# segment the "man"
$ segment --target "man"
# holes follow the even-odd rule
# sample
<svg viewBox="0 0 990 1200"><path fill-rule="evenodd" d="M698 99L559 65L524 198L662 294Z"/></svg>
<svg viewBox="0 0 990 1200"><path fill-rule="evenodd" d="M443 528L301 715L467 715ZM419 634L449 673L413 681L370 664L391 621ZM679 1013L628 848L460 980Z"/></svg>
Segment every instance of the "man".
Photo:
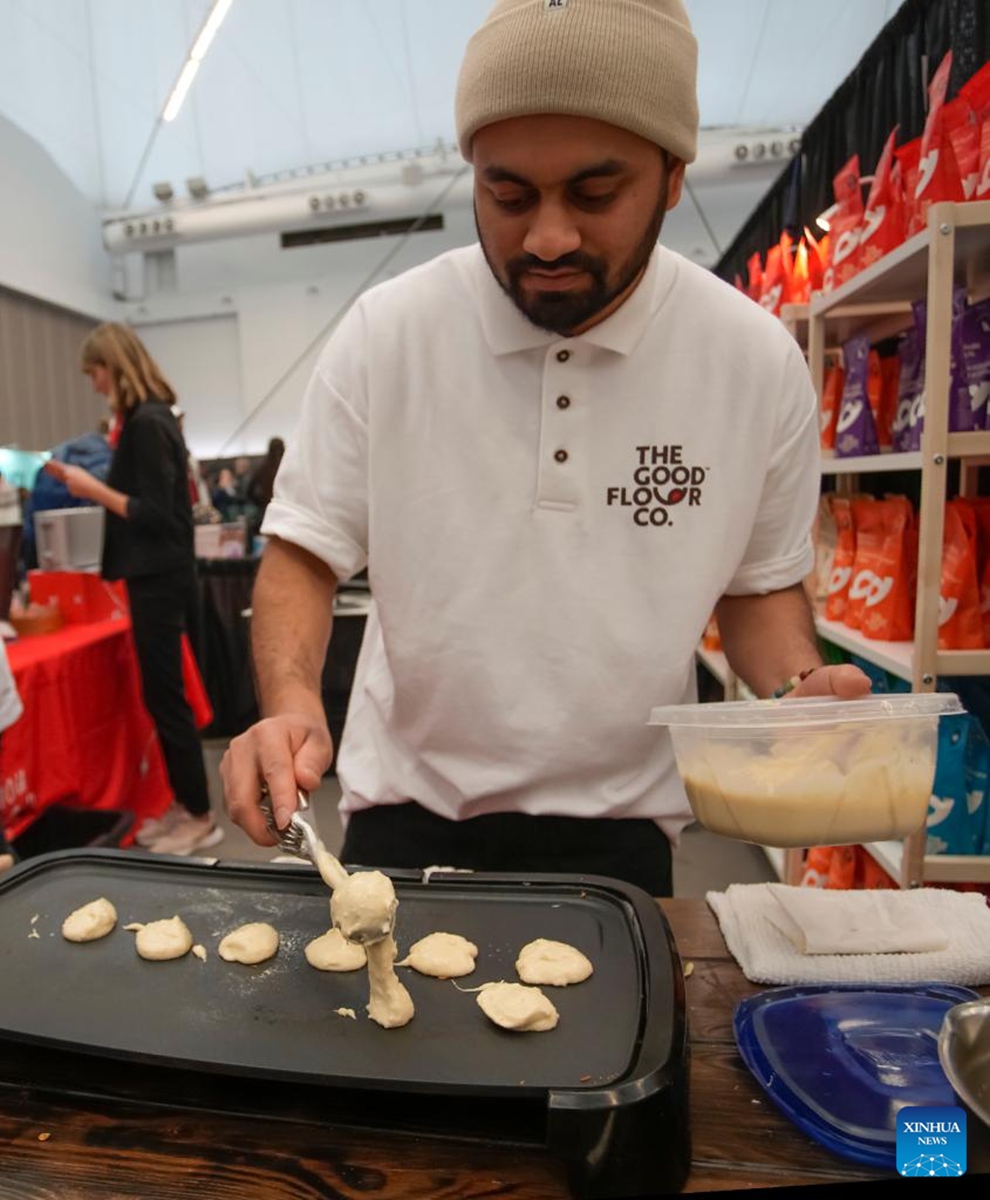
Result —
<svg viewBox="0 0 990 1200"><path fill-rule="evenodd" d="M695 44L681 0L501 0L469 45L458 84L457 121L462 153L473 163L479 246L454 251L367 293L352 309L321 356L262 531L270 536L254 598L254 649L264 721L233 742L222 767L230 813L258 842L269 842L256 804L265 779L281 825L295 806L295 787L315 788L332 755L318 689L336 583L367 566L377 609L368 622L338 762L347 830L344 861L383 866L452 865L484 869L593 872L631 880L657 895L670 894L670 842L691 818L665 733L646 724L651 705L693 700L694 650L716 603L726 651L735 670L764 696L822 664L801 582L813 563L809 532L818 494L817 406L803 358L780 324L716 278L656 245L665 212L676 203L696 145ZM869 684L854 668L823 668L796 684L798 692L860 694Z"/></svg>

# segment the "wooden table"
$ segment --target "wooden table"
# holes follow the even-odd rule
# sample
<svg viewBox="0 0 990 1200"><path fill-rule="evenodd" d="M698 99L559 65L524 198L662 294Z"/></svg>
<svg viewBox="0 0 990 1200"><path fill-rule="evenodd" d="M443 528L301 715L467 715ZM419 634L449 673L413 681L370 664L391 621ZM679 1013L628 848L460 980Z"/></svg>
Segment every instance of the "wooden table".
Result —
<svg viewBox="0 0 990 1200"><path fill-rule="evenodd" d="M10 1060L0 1055L0 1200L177 1200L197 1193L208 1200L314 1200L413 1197L432 1200L509 1196L514 1200L565 1200L568 1194L561 1169L547 1154L533 1148L344 1129L306 1121L235 1117L126 1102L62 1098L44 1093L11 1069ZM735 1051L731 1025L734 1003L760 989L748 983L727 950L711 911L700 899L662 901L684 961L694 966L687 983L691 1046L691 1110L693 1165L686 1191L716 1191L799 1184L832 1184L893 1177L833 1156L799 1132L766 1099Z"/></svg>

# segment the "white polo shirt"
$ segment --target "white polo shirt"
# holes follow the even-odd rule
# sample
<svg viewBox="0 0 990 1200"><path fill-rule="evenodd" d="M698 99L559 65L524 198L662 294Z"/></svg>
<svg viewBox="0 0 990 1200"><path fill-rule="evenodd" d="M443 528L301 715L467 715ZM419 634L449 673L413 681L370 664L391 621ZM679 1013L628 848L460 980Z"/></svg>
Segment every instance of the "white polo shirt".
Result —
<svg viewBox="0 0 990 1200"><path fill-rule="evenodd" d="M658 247L638 288L616 312L580 337L562 338L533 327L498 287L478 245L448 253L362 295L322 351L261 532L299 544L327 563L342 581L367 566L375 603L362 646L337 765L343 812L411 800L454 820L495 812L653 818L671 838L691 819L666 732L646 724L651 706L694 699L694 653L713 606L723 594L763 593L799 583L813 565L810 531L820 489L817 406L804 359L781 324L731 287L669 250Z"/></svg>

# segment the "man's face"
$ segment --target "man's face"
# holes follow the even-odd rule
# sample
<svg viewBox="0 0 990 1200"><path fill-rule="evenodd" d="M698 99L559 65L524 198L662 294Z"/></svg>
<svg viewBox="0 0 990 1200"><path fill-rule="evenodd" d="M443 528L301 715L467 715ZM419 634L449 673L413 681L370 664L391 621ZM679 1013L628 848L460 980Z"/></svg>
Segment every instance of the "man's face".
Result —
<svg viewBox="0 0 990 1200"><path fill-rule="evenodd" d="M614 312L638 284L658 238L665 213L680 199L684 166L644 138L603 122L584 117L540 115L509 119L483 127L473 138L472 152L475 175L475 216L482 248L496 279L517 306L534 324L565 337L581 333Z"/></svg>

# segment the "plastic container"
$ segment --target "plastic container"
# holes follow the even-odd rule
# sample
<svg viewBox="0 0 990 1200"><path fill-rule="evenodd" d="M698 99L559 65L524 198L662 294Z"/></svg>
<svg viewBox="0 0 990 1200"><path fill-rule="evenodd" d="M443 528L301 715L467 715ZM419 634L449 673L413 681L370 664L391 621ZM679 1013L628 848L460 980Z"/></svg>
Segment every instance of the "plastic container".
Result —
<svg viewBox="0 0 990 1200"><path fill-rule="evenodd" d="M957 696L949 694L895 694L845 701L823 698L688 705L653 709L649 724L669 726L677 765L696 819L712 831L736 839L782 848L848 844L902 838L918 830L925 821L935 770L939 716L964 713Z"/></svg>
<svg viewBox="0 0 990 1200"><path fill-rule="evenodd" d="M852 1160L891 1170L896 1167L896 1116L903 1106L953 1106L955 1097L938 1058L937 1040L945 1015L957 1005L975 999L976 993L964 987L933 983L907 986L891 984L856 987L833 985L788 987L762 992L738 1002L734 1015L734 1031L740 1056L772 1101L803 1132L833 1152Z"/></svg>

